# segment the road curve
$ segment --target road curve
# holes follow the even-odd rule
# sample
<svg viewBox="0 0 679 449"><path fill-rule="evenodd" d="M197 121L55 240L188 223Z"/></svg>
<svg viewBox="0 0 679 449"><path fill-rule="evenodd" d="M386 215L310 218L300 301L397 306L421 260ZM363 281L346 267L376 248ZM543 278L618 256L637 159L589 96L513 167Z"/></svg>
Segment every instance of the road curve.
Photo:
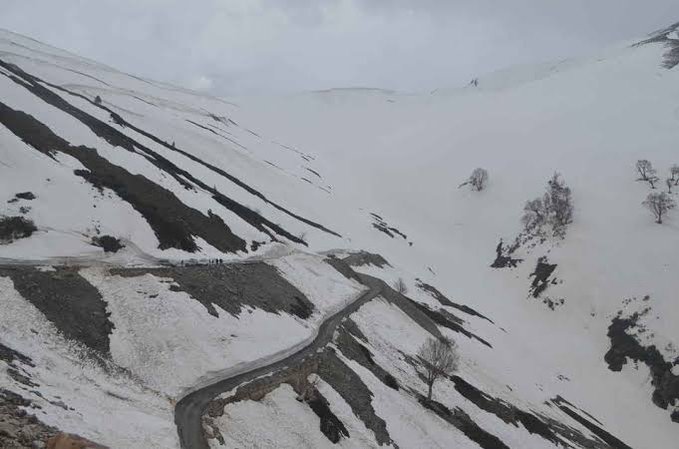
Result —
<svg viewBox="0 0 679 449"><path fill-rule="evenodd" d="M343 319L355 312L363 305L381 294L384 282L369 276L359 275L361 282L369 288L355 300L342 309L326 319L319 327L317 335L309 344L290 355L285 356L281 359L272 359L270 363L245 372L241 372L226 378L218 377L215 381L191 392L179 400L175 408L175 417L180 443L182 449L209 449L209 445L203 432L202 423L202 416L209 403L217 396L253 379L299 363L308 356L312 354L330 342L336 329Z"/></svg>

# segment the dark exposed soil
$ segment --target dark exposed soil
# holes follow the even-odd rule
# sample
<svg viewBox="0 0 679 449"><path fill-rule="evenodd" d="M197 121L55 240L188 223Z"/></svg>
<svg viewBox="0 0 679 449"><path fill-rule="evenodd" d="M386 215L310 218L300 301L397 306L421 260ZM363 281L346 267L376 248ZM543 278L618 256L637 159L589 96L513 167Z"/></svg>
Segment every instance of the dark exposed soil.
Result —
<svg viewBox="0 0 679 449"><path fill-rule="evenodd" d="M350 437L350 434L340 419L331 411L327 399L321 395L321 393L315 390L307 401L310 407L320 419L320 430L330 441L336 444L344 437Z"/></svg>
<svg viewBox="0 0 679 449"><path fill-rule="evenodd" d="M380 216L374 213L370 213L373 218L373 227L389 236L389 237L394 238L397 236L407 241L407 236L396 228L392 226L389 226L387 222Z"/></svg>
<svg viewBox="0 0 679 449"><path fill-rule="evenodd" d="M492 348L491 344L482 338L467 330L463 327L464 321L460 319L451 313L444 309L439 309L439 311L435 311L420 303L412 302L416 307L430 319L437 324L447 328L455 332L463 334L468 338L473 339L481 343L490 348Z"/></svg>
<svg viewBox="0 0 679 449"><path fill-rule="evenodd" d="M53 92L42 85L48 85L56 89L89 101L93 105L109 112L114 122L124 127L128 127L170 150L175 151L225 177L239 186L285 213L311 226L337 236L339 235L318 224L297 215L269 200L260 193L235 177L216 167L212 166L145 131L127 122L102 104L97 104L87 97L48 83L23 71L17 67L0 60L0 66L11 72L14 76L5 75L46 102L72 116L87 126L97 135L111 144L143 155L148 161L174 178L187 189L192 189L196 186L211 193L215 200L257 229L275 239L274 233L297 243L305 244L305 242L252 210L234 201L171 162L167 159L93 116L75 107ZM52 152L52 146L42 146L44 150ZM121 187L127 187L127 183L118 181ZM240 243L239 249L244 251L244 244ZM63 147L65 142L59 138ZM14 133L26 140L24 136Z"/></svg>
<svg viewBox="0 0 679 449"><path fill-rule="evenodd" d="M632 361L645 364L651 371L651 382L654 388L652 399L657 406L666 410L670 404L679 404L679 376L672 373L673 363L665 360L663 356L655 345L647 346L642 345L636 338L626 332L637 327L639 319L650 309L646 309L643 313L636 312L627 318L623 318L621 314L613 318L607 334L611 343L611 347L604 357L611 371L621 371L623 366L627 363L628 359ZM675 420L676 413L671 419Z"/></svg>
<svg viewBox="0 0 679 449"><path fill-rule="evenodd" d="M305 169L313 174L320 179L322 179L321 175L316 171L308 167L305 167Z"/></svg>
<svg viewBox="0 0 679 449"><path fill-rule="evenodd" d="M391 439L384 420L377 415L372 405L372 400L373 394L362 381L359 376L340 360L330 347L324 351L322 361L319 365L318 373L328 384L344 398L351 408L353 413L361 419L368 429L372 430L375 434L376 440L380 445L387 445L391 443Z"/></svg>
<svg viewBox="0 0 679 449"><path fill-rule="evenodd" d="M72 95L77 96L110 113L117 123L123 127L127 127L172 151L177 152L197 163L224 177L245 190L249 193L259 198L284 213L310 226L330 234L340 237L340 235L330 230L319 224L298 215L270 200L261 193L244 182L235 176L213 165L207 163L190 153L182 150L177 147L138 127L128 122L103 105L95 103L88 98L59 86L54 85L22 72L23 74L28 76L32 79L37 80L54 88ZM204 189L210 191L217 196L221 194L172 164L170 173L179 173ZM275 230L278 233L293 241L297 240L288 236L288 233L278 226L270 222L257 214L259 222L263 223ZM149 149L133 141L136 146L144 150L148 153L161 160L166 165L170 165L170 162ZM227 121L238 126L231 119ZM254 226L260 228L254 223L250 223ZM125 138L132 140L128 137L121 134ZM254 216L253 220L258 220Z"/></svg>
<svg viewBox="0 0 679 449"><path fill-rule="evenodd" d="M15 350L0 343L0 360L4 361L7 365L7 372L10 377L19 383L30 388L39 386L31 380L29 375L21 365L25 365L29 367L36 367L32 359L22 354Z"/></svg>
<svg viewBox="0 0 679 449"><path fill-rule="evenodd" d="M12 267L10 268L0 268L0 276L6 276L12 280L14 287L23 298L30 302L44 314L66 338L80 342L100 355L109 356L109 336L113 328L113 324L109 319L109 314L106 310L106 305L97 289L81 276L76 269L59 267L54 271L40 271L31 267Z"/></svg>
<svg viewBox="0 0 679 449"><path fill-rule="evenodd" d="M104 235L102 236L93 237L92 240L93 245L100 247L107 253L115 253L124 248L124 246L119 239L109 235Z"/></svg>
<svg viewBox="0 0 679 449"><path fill-rule="evenodd" d="M370 371L387 386L395 390L399 390L399 386L396 379L373 360L373 356L369 349L359 342L344 325L339 332L335 342L343 355L350 359L355 361Z"/></svg>
<svg viewBox="0 0 679 449"><path fill-rule="evenodd" d="M19 199L28 200L32 200L36 199L36 197L32 192L28 191L29 192L22 192L15 194L15 198Z"/></svg>
<svg viewBox="0 0 679 449"><path fill-rule="evenodd" d="M424 407L434 412L440 417L460 430L470 439L475 442L483 449L511 449L497 437L478 426L465 412L458 408L451 411L444 405L434 400L430 400L421 395L418 395L419 403Z"/></svg>
<svg viewBox="0 0 679 449"><path fill-rule="evenodd" d="M372 265L379 268L390 267L392 266L380 255L362 251L359 252L353 253L343 259L344 262L350 266L355 267L368 265Z"/></svg>
<svg viewBox="0 0 679 449"><path fill-rule="evenodd" d="M17 360L22 363L31 366L35 366L30 358L0 343L0 359L9 365L14 364L14 361Z"/></svg>
<svg viewBox="0 0 679 449"><path fill-rule="evenodd" d="M0 122L29 145L51 157L56 151L70 155L81 162L88 170L76 170L75 174L82 177L99 189L108 188L112 190L144 216L159 240L161 249L176 248L194 253L198 248L194 240L194 235L199 236L215 247L226 252L245 250L245 242L231 232L228 226L216 215L206 216L200 212L185 205L171 192L140 175L133 175L124 169L112 164L91 148L72 146L30 115L12 109L0 102Z"/></svg>
<svg viewBox="0 0 679 449"><path fill-rule="evenodd" d="M30 237L33 233L37 231L37 228L31 220L18 216L13 216L11 217L0 217L0 243L7 243L16 240Z"/></svg>
<svg viewBox="0 0 679 449"><path fill-rule="evenodd" d="M555 264L549 264L547 258L543 256L539 258L534 272L529 275L533 278L530 289L530 293L534 298L538 298L548 287L554 280L549 278L558 266Z"/></svg>
<svg viewBox="0 0 679 449"><path fill-rule="evenodd" d="M382 296L388 301L395 305L411 319L421 327L430 333L433 337L438 338L443 336L437 325L438 324L423 307L422 305L413 301L394 290L386 284Z"/></svg>
<svg viewBox="0 0 679 449"><path fill-rule="evenodd" d="M565 404L558 404L559 408L573 419L578 422L606 443L612 449L632 449L632 448L594 423L588 419L582 416Z"/></svg>
<svg viewBox="0 0 679 449"><path fill-rule="evenodd" d="M438 300L442 305L452 307L456 309L469 315L478 317L486 320L494 324L492 320L468 306L455 303L449 299L444 295L437 289L431 285L425 283L419 279L417 279L417 287L430 295L434 298Z"/></svg>
<svg viewBox="0 0 679 449"><path fill-rule="evenodd" d="M486 412L492 413L505 422L517 426L520 422L531 434L536 434L556 445L560 444L560 440L548 425L532 413L521 410L516 407L501 400L490 396L458 376L452 376L451 379L455 385L455 389L464 397Z"/></svg>
<svg viewBox="0 0 679 449"><path fill-rule="evenodd" d="M523 259L514 258L510 255L518 248L515 246L513 246L506 248L502 240L501 239L496 248L496 257L490 267L497 268L506 268L508 267L513 268L517 266Z"/></svg>
<svg viewBox="0 0 679 449"><path fill-rule="evenodd" d="M314 309L314 305L302 293L283 278L274 267L264 263L260 263L172 267L159 268L115 269L110 273L128 277L135 277L150 274L160 277L173 279L177 285L173 290L186 292L194 299L203 304L211 315L218 316L216 306L235 316L239 315L245 307L253 307L272 313L287 313L305 319L309 317Z"/></svg>

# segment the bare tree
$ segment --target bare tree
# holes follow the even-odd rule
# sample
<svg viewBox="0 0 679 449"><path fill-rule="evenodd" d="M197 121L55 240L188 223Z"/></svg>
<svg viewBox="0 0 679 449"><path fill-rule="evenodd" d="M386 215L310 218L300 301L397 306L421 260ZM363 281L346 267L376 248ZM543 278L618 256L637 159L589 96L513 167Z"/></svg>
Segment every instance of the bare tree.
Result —
<svg viewBox="0 0 679 449"><path fill-rule="evenodd" d="M442 337L437 339L429 337L419 349L417 354L425 370L425 378L428 388L427 400L431 400L432 396L433 385L440 377L452 374L457 368L459 361L459 356L457 352L457 347L454 341Z"/></svg>
<svg viewBox="0 0 679 449"><path fill-rule="evenodd" d="M486 187L489 177L487 170L480 168L476 168L472 173L468 179L457 187L460 188L466 185L471 185L472 189L478 191L482 191Z"/></svg>
<svg viewBox="0 0 679 449"><path fill-rule="evenodd" d="M664 217L669 210L675 208L676 204L673 198L665 192L653 192L648 195L646 199L642 204L648 208L653 214L656 219L656 223L661 224Z"/></svg>
<svg viewBox="0 0 679 449"><path fill-rule="evenodd" d="M394 289L398 292L403 295L406 295L408 292L408 288L403 278L398 278L398 279L394 284Z"/></svg>
<svg viewBox="0 0 679 449"><path fill-rule="evenodd" d="M656 176L651 176L646 180L649 184L652 189L654 189L656 188L655 183L659 181L659 178Z"/></svg>
<svg viewBox="0 0 679 449"><path fill-rule="evenodd" d="M647 182L651 185L651 188L655 189L655 184L659 179L656 175L656 171L653 167L650 161L643 159L645 160L638 160L636 164L636 169L640 177L636 180Z"/></svg>
<svg viewBox="0 0 679 449"><path fill-rule="evenodd" d="M675 186L679 185L679 165L676 164L671 167L670 172L671 178L670 178L674 183Z"/></svg>
<svg viewBox="0 0 679 449"><path fill-rule="evenodd" d="M647 181L650 176L654 176L656 174L656 170L653 167L650 161L643 159L645 160L638 160L636 164L636 169L640 176L639 180L643 181Z"/></svg>
<svg viewBox="0 0 679 449"><path fill-rule="evenodd" d="M543 225L549 224L552 228L554 236L564 238L567 225L573 221L573 207L571 191L566 185L559 173L555 173L552 178L548 181L548 187L543 196L527 202L524 207L524 213L521 220L526 230L536 230L540 233Z"/></svg>
<svg viewBox="0 0 679 449"><path fill-rule="evenodd" d="M548 213L543 203L542 198L536 198L536 199L527 201L524 207L524 214L522 217L522 222L527 230L532 228L541 226L546 222L547 214Z"/></svg>
<svg viewBox="0 0 679 449"><path fill-rule="evenodd" d="M550 211L549 218L554 230L554 235L564 236L566 226L572 222L573 210L571 195L571 190L566 185L559 173L554 173L553 177L548 182L548 191L545 193L543 201L546 209Z"/></svg>

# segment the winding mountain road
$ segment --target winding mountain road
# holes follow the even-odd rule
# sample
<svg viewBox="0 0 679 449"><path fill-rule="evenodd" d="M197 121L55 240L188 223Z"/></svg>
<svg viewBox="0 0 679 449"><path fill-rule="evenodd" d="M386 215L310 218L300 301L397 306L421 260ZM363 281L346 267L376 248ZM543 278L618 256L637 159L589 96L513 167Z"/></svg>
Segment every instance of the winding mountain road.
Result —
<svg viewBox="0 0 679 449"><path fill-rule="evenodd" d="M209 380L180 399L175 408L175 420L182 449L209 449L210 447L203 431L202 422L202 416L209 403L217 396L253 379L299 363L330 342L336 329L343 320L356 311L363 305L381 294L384 286L383 282L372 277L359 274L360 280L368 289L352 302L339 311L327 318L319 327L315 336L308 344L290 353L283 352L272 356L261 365L261 361L250 362L234 372L218 375L214 379Z"/></svg>

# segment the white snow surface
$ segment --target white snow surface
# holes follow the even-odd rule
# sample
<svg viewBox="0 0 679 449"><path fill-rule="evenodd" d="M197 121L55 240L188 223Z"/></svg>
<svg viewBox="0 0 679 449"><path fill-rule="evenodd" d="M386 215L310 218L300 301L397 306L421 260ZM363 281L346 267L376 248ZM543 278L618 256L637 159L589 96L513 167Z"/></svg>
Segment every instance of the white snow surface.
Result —
<svg viewBox="0 0 679 449"><path fill-rule="evenodd" d="M131 370L139 382L112 376L83 363L38 311L17 295L7 280L1 279L0 341L36 360L32 373L46 399L59 395L77 414L45 403L41 420L117 447L176 447L169 397L175 395L207 373L275 353L305 341L323 318L360 292L359 286L342 278L313 254L332 249L363 249L383 255L395 268L359 268L390 283L403 277L414 300L438 309L435 299L416 288L416 277L433 285L458 304L468 304L493 320L495 324L447 308L494 348L442 328L458 345L462 361L458 374L481 389L512 404L566 421L564 414L542 404L559 394L596 417L606 430L636 449L674 449L679 438L679 425L651 402L652 386L647 366L628 363L621 372L610 372L603 358L610 345L607 328L620 309L629 316L647 294L652 311L642 321L648 332L637 337L646 345L655 344L670 361L679 343L679 308L677 301L679 258L679 211L671 211L662 226L640 205L651 188L636 180L635 161L649 158L663 179L679 160L679 71L661 68L664 45L620 46L589 58L502 71L479 79L479 88L443 89L425 97L378 90L336 90L273 98L221 100L134 77L8 32L0 31L0 58L50 82L92 99L97 95L127 121L235 175L277 203L342 235L340 239L290 217L228 180L110 120L105 112L77 97L50 88L67 101L119 129L232 198L307 240L308 249L285 241L256 250L314 302L319 312L308 322L253 311L234 318L224 313L216 320L199 304L151 275L135 280L107 277L97 266L82 273L101 290L115 325L111 349L115 363ZM62 154L54 160L36 152L0 125L0 215L17 216L22 205L39 229L33 236L0 246L0 263L146 264L166 260L215 258L240 259L253 254L222 254L203 241L197 254L158 249L158 239L139 212L110 191L99 192L72 173L81 164ZM136 154L112 146L78 122L9 81L0 68L0 102L33 115L74 145L90 145L113 163L156 182L202 213L215 212L247 243L267 237L218 204L203 190L188 191ZM318 418L284 385L259 403L243 402L230 406L220 424L231 446L326 447L328 442L318 430ZM542 194L553 172L560 171L574 194L575 214L564 241L550 240L515 254L525 260L515 269L490 269L499 240L511 241L521 230L520 217L525 202ZM345 360L374 394L373 405L400 447L475 447L464 435L415 403L412 396L392 391L354 361ZM378 299L353 315L376 362L403 384L423 393L424 385L400 353L414 355L427 334L396 307ZM437 399L450 407L460 407L481 426L515 448L546 448L547 441L504 423L463 399L447 381L436 388ZM542 255L558 266L553 275L561 282L548 287L546 294L566 301L554 311L529 295L530 276ZM374 438L336 393L322 382L321 389L352 434L340 447L372 447ZM88 243L98 230L121 238L128 248L113 257ZM482 193L457 188L477 166L488 169L491 181ZM374 212L409 238L392 238L372 227ZM35 192L36 200L7 203L17 192ZM21 390L0 370L0 384L15 391ZM109 389L129 399L124 402L104 393ZM133 438L159 445L134 446ZM570 420L568 424L588 435L586 430Z"/></svg>
<svg viewBox="0 0 679 449"><path fill-rule="evenodd" d="M46 423L67 432L73 432L114 448L163 448L178 447L178 442L173 422L173 407L169 397L139 385L128 376L121 374L112 374L86 357L86 349L63 338L57 330L34 306L19 295L8 278L0 277L0 298L2 305L0 325L0 343L31 357L35 367L23 366L42 397L30 392L7 375L5 362L0 361L0 388L8 389L28 398L42 409L26 409ZM65 409L57 403L65 404Z"/></svg>
<svg viewBox="0 0 679 449"><path fill-rule="evenodd" d="M295 253L288 256L272 260L270 263L278 269L286 280L301 291L316 306L317 312L311 321L320 320L339 311L359 296L366 288L354 280L346 278L330 265L323 262L323 256L304 253Z"/></svg>

